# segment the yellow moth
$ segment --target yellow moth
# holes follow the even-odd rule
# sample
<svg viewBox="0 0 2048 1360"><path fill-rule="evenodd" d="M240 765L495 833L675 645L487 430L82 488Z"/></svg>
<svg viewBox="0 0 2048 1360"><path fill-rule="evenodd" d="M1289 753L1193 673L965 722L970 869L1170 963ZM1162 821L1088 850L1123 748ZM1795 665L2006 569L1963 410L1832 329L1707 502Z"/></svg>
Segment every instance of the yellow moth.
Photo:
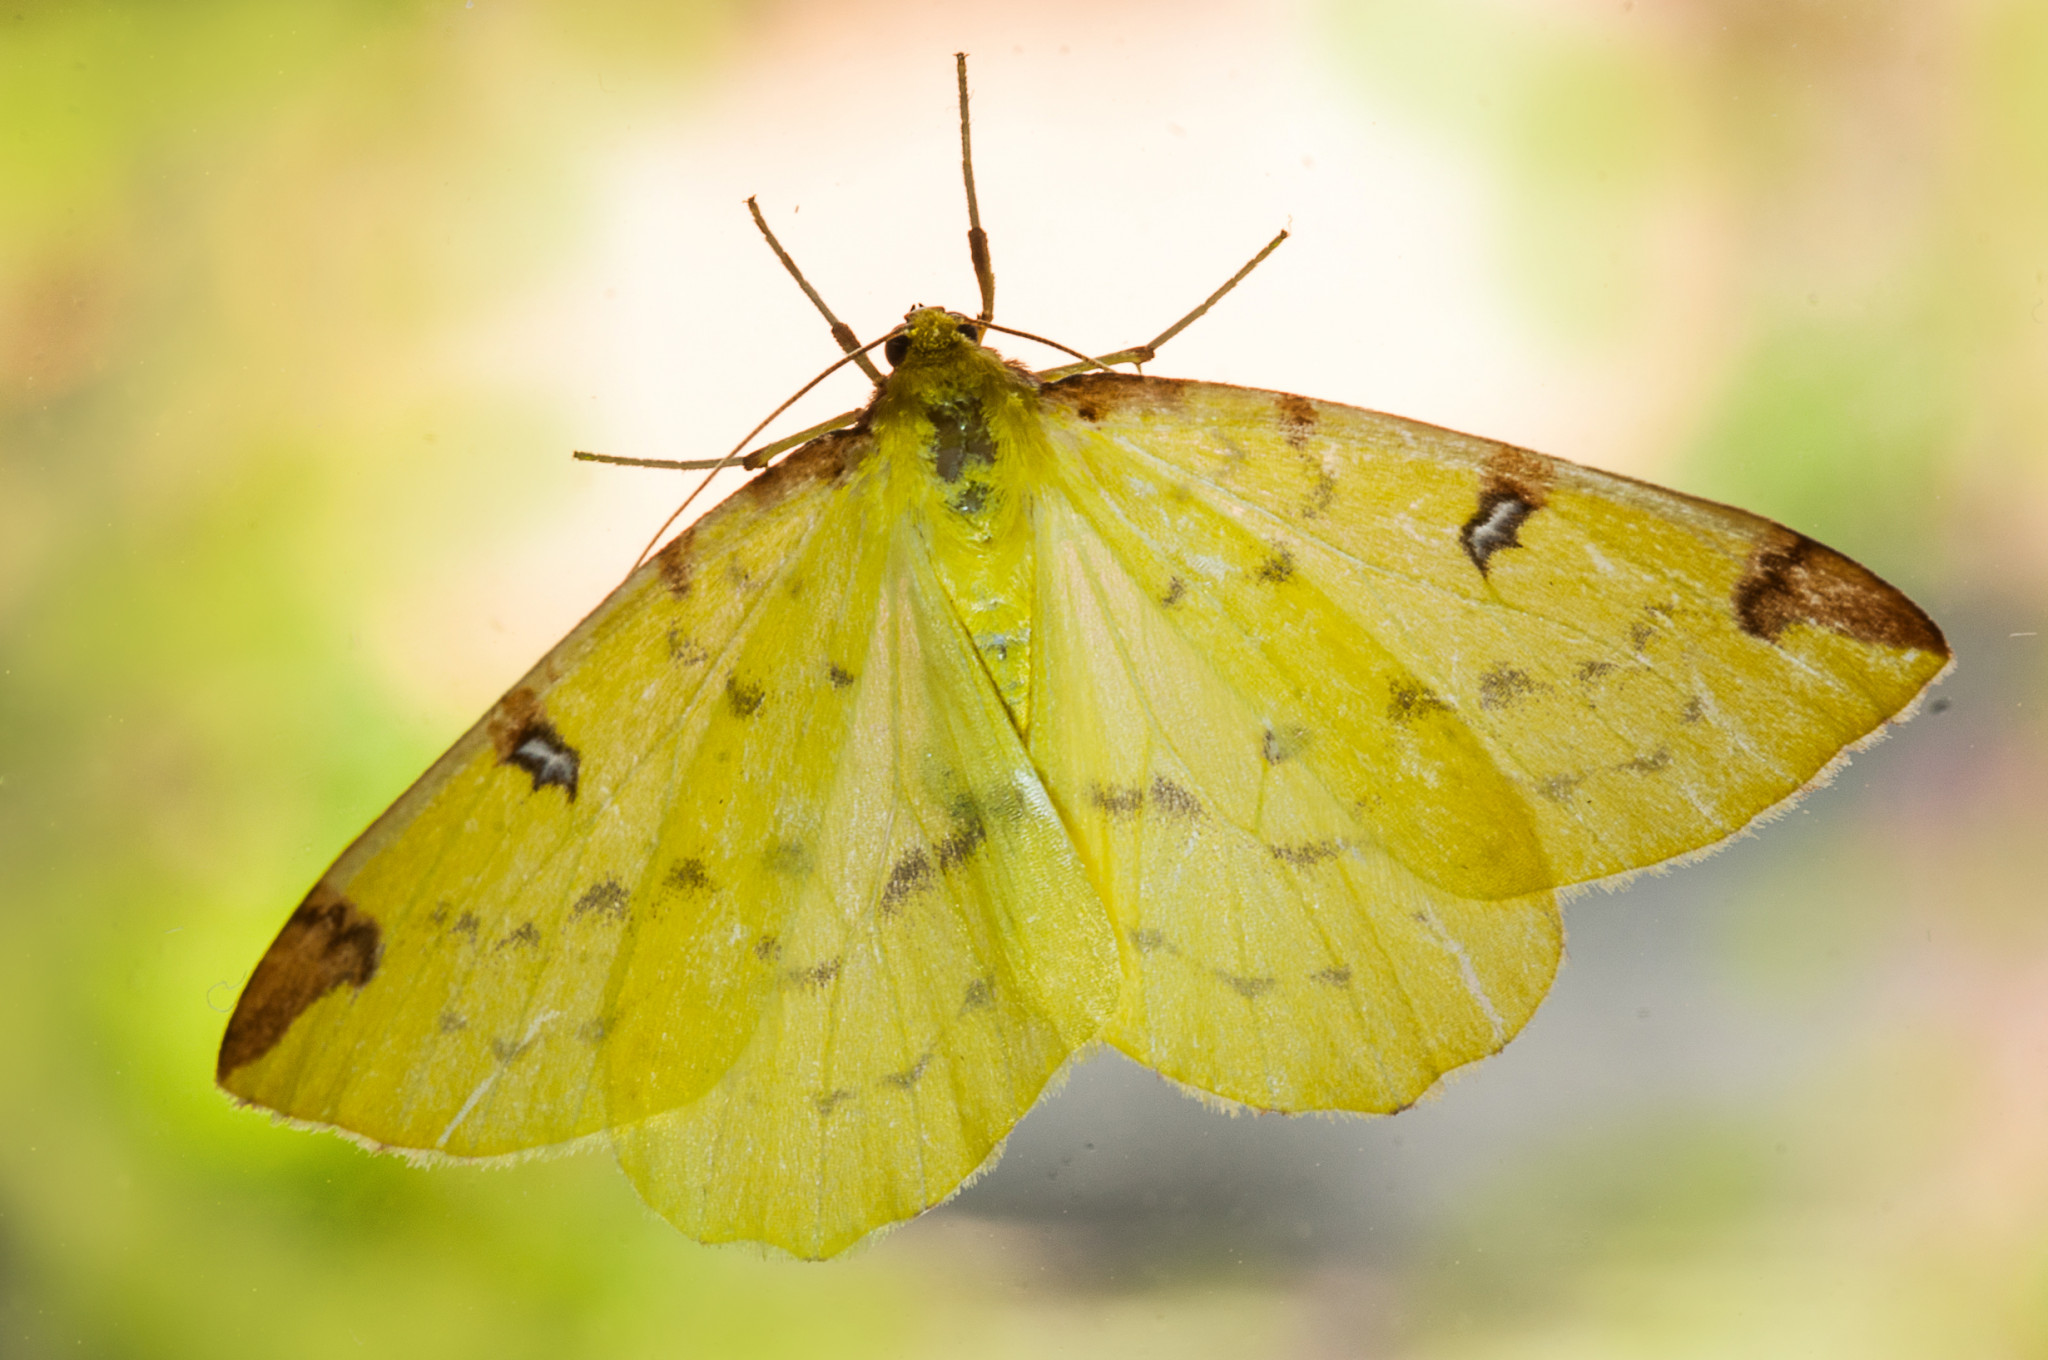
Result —
<svg viewBox="0 0 2048 1360"><path fill-rule="evenodd" d="M943 1200L974 1174L1078 1049L1108 1043L1189 1087L1261 1110L1391 1112L1514 1036L1549 989L1560 953L1557 892L1711 847L1787 801L1908 707L1950 659L1941 632L1917 606L1854 561L1761 517L1491 441L1300 396L1108 371L1033 373L987 349L994 282L977 222L978 318L920 307L890 336L871 404L765 470L640 567L359 838L317 883L255 968L224 1035L217 1079L240 1100L421 1158L492 1159L603 1138L648 1204L697 1239L749 1239L819 1258Z"/></svg>

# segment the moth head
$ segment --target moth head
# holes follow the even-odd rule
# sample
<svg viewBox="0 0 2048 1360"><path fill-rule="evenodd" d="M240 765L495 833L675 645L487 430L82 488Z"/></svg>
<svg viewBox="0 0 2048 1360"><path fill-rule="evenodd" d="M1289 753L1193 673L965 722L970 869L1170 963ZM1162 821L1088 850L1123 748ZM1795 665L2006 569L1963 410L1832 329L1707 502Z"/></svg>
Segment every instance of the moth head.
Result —
<svg viewBox="0 0 2048 1360"><path fill-rule="evenodd" d="M945 357L964 347L979 346L982 327L971 318L939 308L914 307L906 315L902 329L884 343L884 356L892 368L898 368L911 358L926 360Z"/></svg>

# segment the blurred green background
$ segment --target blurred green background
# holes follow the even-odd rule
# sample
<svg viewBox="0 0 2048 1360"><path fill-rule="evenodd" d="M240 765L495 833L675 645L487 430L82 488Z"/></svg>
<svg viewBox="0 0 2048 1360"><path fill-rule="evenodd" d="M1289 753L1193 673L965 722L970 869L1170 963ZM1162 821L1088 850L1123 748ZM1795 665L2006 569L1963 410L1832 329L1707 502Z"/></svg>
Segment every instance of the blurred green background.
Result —
<svg viewBox="0 0 2048 1360"><path fill-rule="evenodd" d="M0 8L0 1355L594 1355L2014 1356L2048 1354L2048 668L2048 9L2036 0L1454 0L1448 3L914 5L189 0L181 5L18 1ZM754 189L855 325L870 334L912 302L967 298L951 173L950 52L975 51L982 180L1011 317L1104 351L1150 333L1290 215L1299 239L1158 367L1379 406L1640 473L1770 514L1824 538L1913 593L1948 629L1961 663L1937 705L1787 817L1705 863L1573 905L1571 962L1525 1037L1394 1121L1228 1119L1113 1058L1092 1061L1023 1124L1001 1166L949 1206L828 1267L696 1247L645 1213L603 1157L427 1173L233 1109L210 1085L213 1047L247 968L325 863L617 576L678 495L671 483L570 465L572 446L654 455L717 452L832 355L736 206Z"/></svg>

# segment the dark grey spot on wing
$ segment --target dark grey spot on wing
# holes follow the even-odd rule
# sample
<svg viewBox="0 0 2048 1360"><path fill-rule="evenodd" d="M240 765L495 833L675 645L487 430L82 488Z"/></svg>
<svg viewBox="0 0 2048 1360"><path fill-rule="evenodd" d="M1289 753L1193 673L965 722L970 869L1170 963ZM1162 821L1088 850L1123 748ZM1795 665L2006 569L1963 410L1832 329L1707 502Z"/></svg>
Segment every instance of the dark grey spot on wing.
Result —
<svg viewBox="0 0 2048 1360"><path fill-rule="evenodd" d="M1653 752L1636 756L1617 767L1619 771L1641 774L1650 774L1660 772L1671 764L1672 754L1668 748L1660 748Z"/></svg>
<svg viewBox="0 0 2048 1360"><path fill-rule="evenodd" d="M615 879L605 879L590 886L577 900L572 908L572 917L582 917L593 912L614 919L623 919L627 913L628 893L624 886Z"/></svg>
<svg viewBox="0 0 2048 1360"><path fill-rule="evenodd" d="M678 628L671 627L666 634L666 640L671 660L683 666L699 666L708 661L710 656L708 651Z"/></svg>
<svg viewBox="0 0 2048 1360"><path fill-rule="evenodd" d="M1452 706L1425 686L1411 680L1397 679L1389 683L1389 698L1387 716L1395 722L1406 724L1426 714L1452 711Z"/></svg>
<svg viewBox="0 0 2048 1360"><path fill-rule="evenodd" d="M550 722L536 718L526 723L512 738L500 757L501 762L521 770L531 776L534 793L548 786L561 787L572 802L576 796L580 771L580 753L562 738Z"/></svg>
<svg viewBox="0 0 2048 1360"><path fill-rule="evenodd" d="M953 868L974 854L986 841L986 828L978 813L970 807L955 808L955 830L937 845L938 862L941 869Z"/></svg>
<svg viewBox="0 0 2048 1360"><path fill-rule="evenodd" d="M1170 815L1188 818L1199 817L1202 813L1201 805L1192 792L1162 776L1156 776L1149 790L1154 810Z"/></svg>
<svg viewBox="0 0 2048 1360"><path fill-rule="evenodd" d="M1090 789L1089 800L1092 805L1114 819L1127 819L1137 814L1144 807L1144 789L1134 785L1110 785L1096 782Z"/></svg>
<svg viewBox="0 0 2048 1360"><path fill-rule="evenodd" d="M500 950L510 947L533 948L541 942L541 934L536 924L528 919L497 942L496 948Z"/></svg>
<svg viewBox="0 0 2048 1360"><path fill-rule="evenodd" d="M708 873L703 861L694 857L673 862L662 880L666 886L677 891L688 893L716 891L717 886Z"/></svg>
<svg viewBox="0 0 2048 1360"><path fill-rule="evenodd" d="M1503 664L1498 664L1481 676L1479 684L1480 701L1482 709L1495 710L1507 707L1538 692L1541 687L1525 671Z"/></svg>
<svg viewBox="0 0 2048 1360"><path fill-rule="evenodd" d="M1476 510L1460 529L1459 540L1468 557L1483 576L1487 573L1491 558L1502 549L1520 546L1518 531L1539 507L1539 503L1527 497L1521 490L1506 484L1491 484L1482 490Z"/></svg>
<svg viewBox="0 0 2048 1360"><path fill-rule="evenodd" d="M902 901L932 881L934 873L930 858L923 847L915 847L901 855L892 867L881 896L880 906L884 914L893 914L899 907Z"/></svg>
<svg viewBox="0 0 2048 1360"><path fill-rule="evenodd" d="M737 675L727 677L726 692L729 708L735 717L750 718L760 710L765 700L765 692L759 684L741 680Z"/></svg>
<svg viewBox="0 0 2048 1360"><path fill-rule="evenodd" d="M1309 868L1340 855L1343 850L1342 844L1334 839L1287 845L1270 845L1268 849L1273 858L1296 868Z"/></svg>
<svg viewBox="0 0 2048 1360"><path fill-rule="evenodd" d="M798 967L785 970L782 977L786 986L814 990L821 989L835 981L841 972L843 965L842 959L836 956L808 967Z"/></svg>
<svg viewBox="0 0 2048 1360"><path fill-rule="evenodd" d="M1254 1000L1272 990L1276 983L1276 979L1269 977L1258 977L1238 975L1222 970L1217 970L1215 976L1248 1000Z"/></svg>
<svg viewBox="0 0 2048 1360"><path fill-rule="evenodd" d="M936 1055L928 1051L924 1054L910 1067L901 1071L884 1075L883 1081L896 1089L907 1091L914 1087Z"/></svg>
<svg viewBox="0 0 2048 1360"><path fill-rule="evenodd" d="M791 878L798 878L808 875L813 866L814 859L809 847L799 839L782 839L770 845L763 855L763 865L772 872Z"/></svg>

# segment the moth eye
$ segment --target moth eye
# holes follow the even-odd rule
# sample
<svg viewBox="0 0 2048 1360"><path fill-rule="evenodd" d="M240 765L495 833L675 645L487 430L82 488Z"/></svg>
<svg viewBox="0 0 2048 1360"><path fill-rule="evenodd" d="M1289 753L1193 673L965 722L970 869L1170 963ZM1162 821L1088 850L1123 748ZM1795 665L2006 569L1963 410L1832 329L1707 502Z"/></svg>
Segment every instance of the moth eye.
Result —
<svg viewBox="0 0 2048 1360"><path fill-rule="evenodd" d="M884 357L892 369L900 365L910 349L910 341L907 335L899 334L889 338L884 344Z"/></svg>
<svg viewBox="0 0 2048 1360"><path fill-rule="evenodd" d="M981 337L981 328L976 323L964 322L958 326L959 333L969 344L979 344Z"/></svg>

